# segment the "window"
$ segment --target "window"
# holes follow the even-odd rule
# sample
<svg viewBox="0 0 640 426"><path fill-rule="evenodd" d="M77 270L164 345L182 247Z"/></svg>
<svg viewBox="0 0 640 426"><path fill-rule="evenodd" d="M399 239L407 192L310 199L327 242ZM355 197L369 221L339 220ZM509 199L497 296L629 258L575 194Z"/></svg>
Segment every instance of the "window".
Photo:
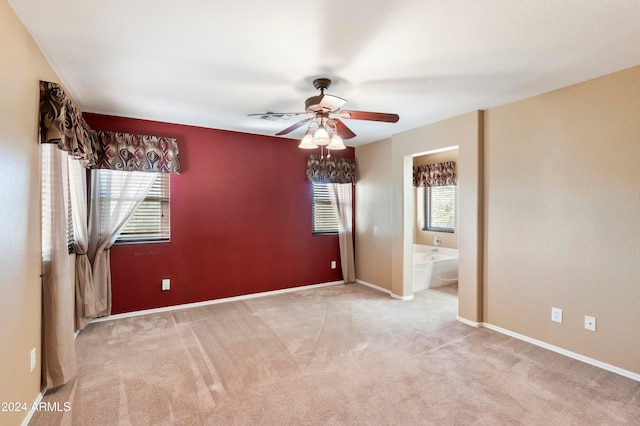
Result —
<svg viewBox="0 0 640 426"><path fill-rule="evenodd" d="M437 186L435 187L426 187L424 193L424 213L425 215L424 220L425 226L424 230L453 233L455 226L455 186Z"/></svg>
<svg viewBox="0 0 640 426"><path fill-rule="evenodd" d="M170 174L163 174L158 176L147 196L134 215L126 225L122 233L118 238L118 242L139 241L169 241L170 237Z"/></svg>
<svg viewBox="0 0 640 426"><path fill-rule="evenodd" d="M313 220L313 225L312 230L313 234L323 234L338 233L338 221L331 203L327 184L316 183L312 183L313 197L313 208L312 212Z"/></svg>
<svg viewBox="0 0 640 426"><path fill-rule="evenodd" d="M170 174L159 174L146 197L133 216L127 223L117 239L117 243L152 242L168 242L170 238ZM113 172L109 170L105 171L100 170L99 187L101 202L109 204L108 208L104 209L105 213L114 210L121 196L127 198L127 194L115 193L128 173L140 173L138 172Z"/></svg>

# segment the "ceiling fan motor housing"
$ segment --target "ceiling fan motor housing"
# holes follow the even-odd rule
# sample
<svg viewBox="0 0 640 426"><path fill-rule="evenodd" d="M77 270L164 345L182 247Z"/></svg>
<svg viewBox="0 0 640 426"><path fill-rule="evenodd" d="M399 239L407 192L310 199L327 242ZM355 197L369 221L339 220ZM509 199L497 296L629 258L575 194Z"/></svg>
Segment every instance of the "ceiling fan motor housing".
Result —
<svg viewBox="0 0 640 426"><path fill-rule="evenodd" d="M324 90L328 89L331 85L332 81L328 78L318 78L313 80L313 86L321 92L320 95L315 96L308 98L305 102L305 110L309 113L326 112L330 112L333 110L334 106L328 97L331 95L324 95Z"/></svg>
<svg viewBox="0 0 640 426"><path fill-rule="evenodd" d="M308 98L305 102L305 110L310 113L323 112L321 111L326 110L327 112L331 112L322 107L321 102L325 95L319 95Z"/></svg>
<svg viewBox="0 0 640 426"><path fill-rule="evenodd" d="M319 78L312 81L315 88L321 91L319 95L308 98L305 102L305 111L311 114L337 112L347 101L334 95L325 94L324 90L328 88L331 84L331 80L327 78Z"/></svg>

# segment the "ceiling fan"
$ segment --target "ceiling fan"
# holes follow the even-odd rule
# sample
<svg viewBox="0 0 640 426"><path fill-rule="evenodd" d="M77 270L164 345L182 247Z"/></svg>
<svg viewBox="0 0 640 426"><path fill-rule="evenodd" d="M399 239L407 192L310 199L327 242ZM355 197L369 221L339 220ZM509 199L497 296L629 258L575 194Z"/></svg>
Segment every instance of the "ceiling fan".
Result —
<svg viewBox="0 0 640 426"><path fill-rule="evenodd" d="M305 112L285 113L268 112L263 114L247 114L251 116L259 116L263 119L276 120L296 115L312 114L312 116L299 121L276 134L278 136L287 134L309 123L308 129L299 147L311 149L326 145L328 149L344 149L343 139L350 139L357 135L339 118L395 123L399 120L398 114L345 110L340 109L347 101L339 97L324 93L330 86L332 82L329 78L318 78L313 81L314 88L320 90L320 94L309 98L305 101ZM311 127L317 127L314 131Z"/></svg>

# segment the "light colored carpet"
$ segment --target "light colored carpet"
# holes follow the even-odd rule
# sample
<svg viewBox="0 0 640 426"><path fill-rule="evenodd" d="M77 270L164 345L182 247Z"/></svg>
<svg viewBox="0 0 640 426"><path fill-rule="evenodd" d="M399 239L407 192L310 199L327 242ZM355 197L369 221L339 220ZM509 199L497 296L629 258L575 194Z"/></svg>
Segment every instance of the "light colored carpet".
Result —
<svg viewBox="0 0 640 426"><path fill-rule="evenodd" d="M272 296L92 324L76 338L79 374L73 382L45 395L44 402L70 403L70 411L36 412L30 425L456 425L593 425L640 424L640 383L486 329L476 329L456 322L457 299L455 286L417 292L414 301L400 301L365 286L354 284L319 288Z"/></svg>

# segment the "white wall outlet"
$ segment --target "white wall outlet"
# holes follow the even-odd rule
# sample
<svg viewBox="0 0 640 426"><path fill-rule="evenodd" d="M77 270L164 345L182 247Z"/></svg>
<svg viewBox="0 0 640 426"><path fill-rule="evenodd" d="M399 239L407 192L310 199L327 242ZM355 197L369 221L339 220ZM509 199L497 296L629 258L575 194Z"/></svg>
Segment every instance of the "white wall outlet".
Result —
<svg viewBox="0 0 640 426"><path fill-rule="evenodd" d="M558 323L562 323L563 319L563 313L562 309L558 308L552 307L551 312L551 320Z"/></svg>
<svg viewBox="0 0 640 426"><path fill-rule="evenodd" d="M36 348L33 348L30 352L30 371L33 371L36 367Z"/></svg>
<svg viewBox="0 0 640 426"><path fill-rule="evenodd" d="M335 261L331 261L331 269L336 269L337 266L337 262Z"/></svg>
<svg viewBox="0 0 640 426"><path fill-rule="evenodd" d="M162 282L162 291L165 291L170 290L170 279L163 279Z"/></svg>
<svg viewBox="0 0 640 426"><path fill-rule="evenodd" d="M585 319L584 328L587 330L594 331L595 333L596 329L596 318L594 317L585 315Z"/></svg>

